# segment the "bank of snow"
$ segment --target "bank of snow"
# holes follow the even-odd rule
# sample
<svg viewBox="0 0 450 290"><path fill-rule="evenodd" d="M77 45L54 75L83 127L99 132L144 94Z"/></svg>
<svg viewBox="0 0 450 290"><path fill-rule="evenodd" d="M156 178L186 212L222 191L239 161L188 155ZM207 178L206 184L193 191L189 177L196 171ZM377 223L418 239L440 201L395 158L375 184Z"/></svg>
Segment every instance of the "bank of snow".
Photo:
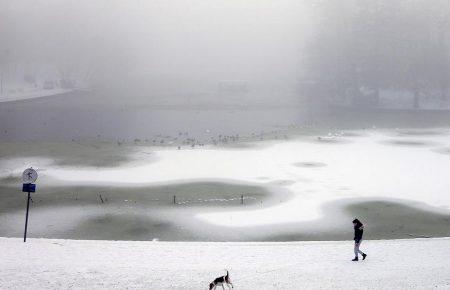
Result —
<svg viewBox="0 0 450 290"><path fill-rule="evenodd" d="M74 91L73 89L69 89L55 88L56 89L43 90L35 89L24 91L17 92L8 94L4 94L0 95L0 103L4 102L19 101L34 99L52 96L65 94Z"/></svg>
<svg viewBox="0 0 450 290"><path fill-rule="evenodd" d="M369 255L367 260L355 263L350 261L352 257L352 242L235 243L128 242L30 239L24 244L20 239L0 238L0 289L179 289L207 289L208 284L214 277L224 274L224 268L229 269L236 289L432 289L450 289L450 238L430 239L365 241L362 247Z"/></svg>

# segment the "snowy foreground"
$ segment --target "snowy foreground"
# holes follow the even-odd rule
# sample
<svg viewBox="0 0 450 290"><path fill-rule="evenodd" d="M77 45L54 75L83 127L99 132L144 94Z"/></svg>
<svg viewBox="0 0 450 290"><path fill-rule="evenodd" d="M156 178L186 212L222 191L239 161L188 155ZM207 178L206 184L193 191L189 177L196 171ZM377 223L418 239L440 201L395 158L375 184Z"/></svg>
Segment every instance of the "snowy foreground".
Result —
<svg viewBox="0 0 450 290"><path fill-rule="evenodd" d="M236 289L437 289L450 289L450 238L430 239L365 241L362 247L369 255L366 261L352 262L352 242L235 243L130 242L30 239L25 243L15 238L0 238L0 289L65 289L69 288L98 289L208 289L208 283L214 278L223 274L225 268L229 269L231 277Z"/></svg>

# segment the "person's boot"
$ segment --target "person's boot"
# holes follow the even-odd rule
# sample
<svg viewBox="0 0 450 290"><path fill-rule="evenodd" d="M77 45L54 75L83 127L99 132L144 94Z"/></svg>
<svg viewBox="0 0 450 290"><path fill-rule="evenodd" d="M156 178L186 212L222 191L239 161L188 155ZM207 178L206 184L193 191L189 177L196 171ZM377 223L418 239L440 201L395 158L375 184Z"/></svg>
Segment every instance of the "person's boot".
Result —
<svg viewBox="0 0 450 290"><path fill-rule="evenodd" d="M363 257L363 259L364 261L367 256L367 254L363 253L362 255Z"/></svg>
<svg viewBox="0 0 450 290"><path fill-rule="evenodd" d="M352 261L358 261L358 257L354 257L356 258L352 259Z"/></svg>

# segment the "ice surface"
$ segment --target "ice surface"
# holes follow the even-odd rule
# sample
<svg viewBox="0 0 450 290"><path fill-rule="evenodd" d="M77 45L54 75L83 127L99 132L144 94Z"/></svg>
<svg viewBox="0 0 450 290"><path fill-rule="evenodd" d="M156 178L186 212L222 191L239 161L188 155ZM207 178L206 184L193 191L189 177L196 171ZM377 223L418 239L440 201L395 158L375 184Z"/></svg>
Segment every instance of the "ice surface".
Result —
<svg viewBox="0 0 450 290"><path fill-rule="evenodd" d="M170 184L200 182L232 182L236 184L249 184L269 189L275 199L279 191L287 191L291 193L290 197L279 202L259 207L232 207L225 210L192 211L194 219L209 225L243 230L257 227L278 226L319 220L326 216L333 217L322 207L327 203L348 199L365 201L376 200L392 200L404 203L413 203L416 208L432 206L434 211L449 215L450 197L447 192L450 187L450 179L446 176L450 163L449 155L441 153L440 149L449 147L450 137L447 130L435 128L432 134L408 131L386 130L354 131L334 137L342 142L317 142L317 136L305 136L287 140L259 142L260 146L233 149L209 146L198 149L182 149L139 146L130 151L130 160L140 160L132 163L123 162L114 167L102 167L82 166L79 160L71 167L70 161L64 162L38 157L2 159L0 180L12 182L12 176L19 175L25 166L36 164L35 168L42 169L37 187L110 186L126 191L131 187L160 186ZM141 154L141 150L152 154Z"/></svg>
<svg viewBox="0 0 450 290"><path fill-rule="evenodd" d="M450 135L414 136L426 145L415 146L405 142L409 137L393 137L391 132L374 132L364 136L351 138L345 137L346 142L342 144L334 144L311 142L307 138L280 142L267 142L268 146L243 149L210 148L195 150L160 149L155 151L149 164L145 164L98 170L89 168L49 167L46 172L47 176L69 184L93 183L98 184L137 185L199 180L232 180L258 183L263 185L278 180L288 180L284 187L294 193L295 197L289 201L269 208L259 210L211 213L198 215L198 218L211 223L229 226L251 226L311 220L321 217L320 206L325 202L345 198L363 197L392 198L421 202L447 210L450 206L450 195L445 194L450 186L450 180L446 175L450 162L446 155L436 153L434 149L450 145ZM314 168L294 166L299 162L309 162L328 165ZM398 140L400 144L391 144L393 139ZM268 180L260 180L261 176L268 177ZM16 172L22 170L17 167Z"/></svg>

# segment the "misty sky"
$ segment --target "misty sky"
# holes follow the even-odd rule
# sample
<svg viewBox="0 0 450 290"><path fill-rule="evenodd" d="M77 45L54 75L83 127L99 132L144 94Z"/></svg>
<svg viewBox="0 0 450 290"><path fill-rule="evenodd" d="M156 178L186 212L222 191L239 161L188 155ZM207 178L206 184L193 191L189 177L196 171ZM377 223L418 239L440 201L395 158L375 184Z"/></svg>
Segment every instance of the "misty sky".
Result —
<svg viewBox="0 0 450 290"><path fill-rule="evenodd" d="M40 66L50 64L65 70L77 70L88 71L96 79L105 79L143 77L195 80L207 80L213 83L225 79L242 79L257 83L270 81L293 82L297 79L303 42L308 26L308 6L301 1L290 0L280 1L268 1L264 0L246 1L231 0L211 1L196 0L124 1L99 0L93 1L66 1L57 0L35 1L0 0L0 50L11 61L24 63L38 71Z"/></svg>

